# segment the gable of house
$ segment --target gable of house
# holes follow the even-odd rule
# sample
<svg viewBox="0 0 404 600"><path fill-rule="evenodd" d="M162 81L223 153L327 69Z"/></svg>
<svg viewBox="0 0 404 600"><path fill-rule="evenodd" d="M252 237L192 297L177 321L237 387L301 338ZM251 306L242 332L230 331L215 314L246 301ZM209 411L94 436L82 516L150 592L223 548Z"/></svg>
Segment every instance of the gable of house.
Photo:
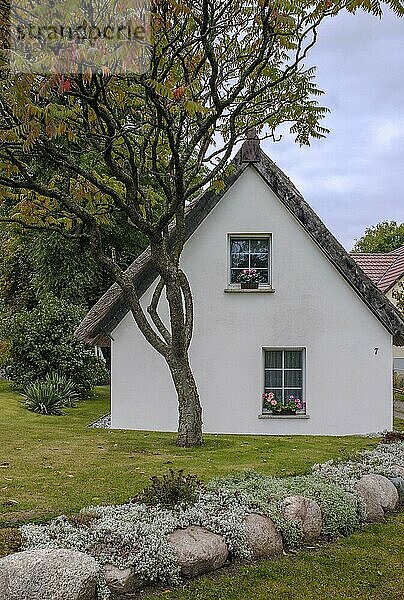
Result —
<svg viewBox="0 0 404 600"><path fill-rule="evenodd" d="M187 237L191 236L250 165L304 230L345 280L374 315L393 336L396 345L404 345L404 324L400 314L334 237L307 203L289 179L263 151L256 145L251 154L251 145L256 140L247 140L233 160L231 174L226 178L223 190L219 193L211 189L205 192L190 204L187 210ZM128 312L128 308L118 285L114 284L89 312L76 331L76 336L90 344L106 346L110 344L110 334ZM157 278L148 247L132 264L127 271L133 278L139 297L143 294Z"/></svg>

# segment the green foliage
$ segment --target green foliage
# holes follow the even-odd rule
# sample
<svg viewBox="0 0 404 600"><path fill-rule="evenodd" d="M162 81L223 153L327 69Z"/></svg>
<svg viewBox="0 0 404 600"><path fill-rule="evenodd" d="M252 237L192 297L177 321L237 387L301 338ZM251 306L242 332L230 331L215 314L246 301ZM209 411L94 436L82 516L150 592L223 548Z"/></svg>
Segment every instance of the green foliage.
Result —
<svg viewBox="0 0 404 600"><path fill-rule="evenodd" d="M395 400L402 400L404 397L404 375L399 373L395 371L393 371L393 396Z"/></svg>
<svg viewBox="0 0 404 600"><path fill-rule="evenodd" d="M374 226L367 228L363 236L354 243L353 252L371 253L384 252L389 252L398 248L404 245L404 223L398 223L395 221L384 221Z"/></svg>
<svg viewBox="0 0 404 600"><path fill-rule="evenodd" d="M45 415L62 415L63 413L62 409L64 405L63 401L59 395L56 386L48 380L46 381L39 381L28 385L24 390L24 394L25 398L24 407L33 412Z"/></svg>
<svg viewBox="0 0 404 600"><path fill-rule="evenodd" d="M0 298L5 306L12 306L14 310L29 309L33 308L37 302L37 295L32 280L32 269L26 242L29 236L25 240L20 234L16 232L16 228L4 224L0 224L0 242L2 250L0 254Z"/></svg>
<svg viewBox="0 0 404 600"><path fill-rule="evenodd" d="M155 476L151 478L151 484L132 500L132 501L143 503L147 505L154 506L160 505L166 507L172 507L180 505L189 505L195 503L198 496L198 492L201 488L202 484L195 475L185 474L183 470L177 470L169 469L169 472L160 477Z"/></svg>
<svg viewBox="0 0 404 600"><path fill-rule="evenodd" d="M404 285L401 281L395 290L393 290L392 295L394 299L399 310L401 310L404 314Z"/></svg>
<svg viewBox="0 0 404 600"><path fill-rule="evenodd" d="M56 373L72 381L80 393L86 392L98 383L107 381L108 376L101 360L95 356L93 350L75 339L74 331L84 314L85 310L47 294L33 310L4 315L0 327L0 338L7 344L7 349L2 358L2 366L7 376L18 386L24 387L30 383L45 379L50 373Z"/></svg>
<svg viewBox="0 0 404 600"><path fill-rule="evenodd" d="M118 260L111 263L111 252L103 228L116 218L151 238L152 261L164 284L173 279L178 294L186 289L175 276L186 237L185 208L198 192L213 183L219 188L229 159L250 128L256 128L262 137L275 139L280 127L287 124L297 143L307 145L328 133L322 122L329 111L317 101L323 92L316 86L315 68L309 65L310 52L317 40L317 27L341 12L363 10L379 17L385 4L400 16L404 14L401 0L323 0L269 0L196 2L192 0L154 2L147 28L150 34L149 67L140 76L123 72L117 75L104 67L102 75L90 66L82 73L72 67L69 76L50 69L44 76L23 70L0 79L0 116L1 120L0 193L3 199L0 209L0 219L23 225L24 230L42 228L67 236L81 236L88 242L99 265L108 268L116 283L124 281ZM167 357L175 345L181 345L185 356L192 329L192 295L185 293L186 316L182 319L183 307L169 299L170 309L178 320L186 323L161 341L147 319L137 320L144 334L158 352ZM190 443L200 443L201 427L190 435ZM141 310L136 294L132 294L132 309ZM167 225L175 220L176 233Z"/></svg>
<svg viewBox="0 0 404 600"><path fill-rule="evenodd" d="M323 524L322 535L330 540L353 532L363 522L363 514L357 499L351 494L343 490L335 484L324 481L319 477L313 475L297 477L279 478L274 478L252 470L248 470L223 478L213 480L209 485L214 489L224 489L229 492L238 492L243 494L248 504L253 508L255 507L272 518L281 532L285 543L287 547L296 547L300 543L302 535L300 526L283 517L280 508L280 503L286 496L301 495L316 501L321 507L323 518Z"/></svg>
<svg viewBox="0 0 404 600"><path fill-rule="evenodd" d="M22 537L19 528L9 527L11 528L0 528L0 557L4 555L11 554L17 552L21 550L22 542Z"/></svg>
<svg viewBox="0 0 404 600"><path fill-rule="evenodd" d="M74 407L75 401L79 399L79 394L76 386L73 381L58 373L50 373L45 379L43 383L48 385L53 388L63 403L63 406Z"/></svg>
<svg viewBox="0 0 404 600"><path fill-rule="evenodd" d="M31 309L36 306L41 297L49 294L73 304L90 307L112 282L111 278L104 272L92 257L86 240L67 239L60 235L52 234L46 231L23 233L19 227L0 223L0 241L3 250L0 256L0 297L6 306L15 309ZM103 228L106 248L112 252L113 247L119 265L123 268L127 267L146 246L145 238L115 214Z"/></svg>

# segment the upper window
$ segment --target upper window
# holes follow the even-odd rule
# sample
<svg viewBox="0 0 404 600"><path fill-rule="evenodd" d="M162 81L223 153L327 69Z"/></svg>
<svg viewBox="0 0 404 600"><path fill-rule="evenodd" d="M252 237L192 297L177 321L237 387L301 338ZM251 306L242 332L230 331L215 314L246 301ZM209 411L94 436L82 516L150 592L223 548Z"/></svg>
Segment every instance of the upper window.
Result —
<svg viewBox="0 0 404 600"><path fill-rule="evenodd" d="M252 237L246 236L230 236L230 284L240 283L243 279L243 271L254 271L256 280L260 284L264 284L269 285L271 281L270 276L270 236L256 236Z"/></svg>
<svg viewBox="0 0 404 600"><path fill-rule="evenodd" d="M297 407L297 412L304 412L305 408L304 395L304 351L301 349L274 349L272 350L265 350L265 395L270 395L270 400L276 401L279 410L281 405L287 405L296 401ZM264 403L264 412L271 411L268 401Z"/></svg>

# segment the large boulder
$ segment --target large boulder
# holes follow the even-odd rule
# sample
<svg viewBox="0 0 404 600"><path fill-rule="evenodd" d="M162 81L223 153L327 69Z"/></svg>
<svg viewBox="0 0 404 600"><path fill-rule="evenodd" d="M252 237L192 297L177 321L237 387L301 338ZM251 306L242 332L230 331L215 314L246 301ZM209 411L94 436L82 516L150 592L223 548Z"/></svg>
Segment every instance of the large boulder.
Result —
<svg viewBox="0 0 404 600"><path fill-rule="evenodd" d="M97 562L88 555L74 550L56 549L39 549L16 553L0 559L0 600L95 600L96 594L97 577L99 569Z"/></svg>
<svg viewBox="0 0 404 600"><path fill-rule="evenodd" d="M204 528L199 526L189 526L183 529L177 529L168 536L169 541L174 550L177 557L177 562L181 568L181 572L184 577L193 577L203 573L215 570L223 566L227 559L228 555L228 550L225 542L222 536L211 532Z"/></svg>
<svg viewBox="0 0 404 600"><path fill-rule="evenodd" d="M399 498L399 502L400 504L404 504L404 478L400 476L395 477L389 479L393 483L397 490Z"/></svg>
<svg viewBox="0 0 404 600"><path fill-rule="evenodd" d="M245 517L244 522L248 544L252 553L252 558L260 558L274 556L282 553L283 547L282 538L280 534L277 530L272 520L268 517L254 513L250 513Z"/></svg>
<svg viewBox="0 0 404 600"><path fill-rule="evenodd" d="M105 579L107 585L111 592L111 600L120 600L126 595L135 593L140 588L146 585L145 581L135 574L133 568L120 569L112 564L106 564L103 569Z"/></svg>
<svg viewBox="0 0 404 600"><path fill-rule="evenodd" d="M385 512L393 510L397 505L399 500L397 489L391 481L382 475L370 474L364 476L356 483L355 488L356 492L361 496L365 503L367 511L367 520L371 522L383 520Z"/></svg>
<svg viewBox="0 0 404 600"><path fill-rule="evenodd" d="M303 533L303 542L310 542L316 539L320 536L322 528L322 515L320 507L315 501L298 495L287 497L282 501L281 508L283 515L288 519L299 522L301 524Z"/></svg>

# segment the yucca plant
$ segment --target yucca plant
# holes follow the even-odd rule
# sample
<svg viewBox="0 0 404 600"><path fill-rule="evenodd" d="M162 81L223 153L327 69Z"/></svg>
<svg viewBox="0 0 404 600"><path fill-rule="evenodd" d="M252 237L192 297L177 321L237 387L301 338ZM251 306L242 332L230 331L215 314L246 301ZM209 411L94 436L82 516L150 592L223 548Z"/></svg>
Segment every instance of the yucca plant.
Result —
<svg viewBox="0 0 404 600"><path fill-rule="evenodd" d="M30 384L25 388L24 393L25 398L24 405L30 411L46 415L62 415L63 413L62 409L64 405L62 400L59 395L57 390L51 382L47 381L40 382L35 382Z"/></svg>
<svg viewBox="0 0 404 600"><path fill-rule="evenodd" d="M41 414L52 415L59 415L63 414L62 409L64 406L73 407L75 402L79 397L76 387L73 381L57 373L51 373L42 381L35 382L28 385L24 391L25 400L24 405L27 409Z"/></svg>
<svg viewBox="0 0 404 600"><path fill-rule="evenodd" d="M50 384L54 389L57 394L61 400L64 406L73 407L75 402L79 399L79 394L76 387L75 383L70 379L69 379L64 376L57 373L51 373L45 378L44 382Z"/></svg>

